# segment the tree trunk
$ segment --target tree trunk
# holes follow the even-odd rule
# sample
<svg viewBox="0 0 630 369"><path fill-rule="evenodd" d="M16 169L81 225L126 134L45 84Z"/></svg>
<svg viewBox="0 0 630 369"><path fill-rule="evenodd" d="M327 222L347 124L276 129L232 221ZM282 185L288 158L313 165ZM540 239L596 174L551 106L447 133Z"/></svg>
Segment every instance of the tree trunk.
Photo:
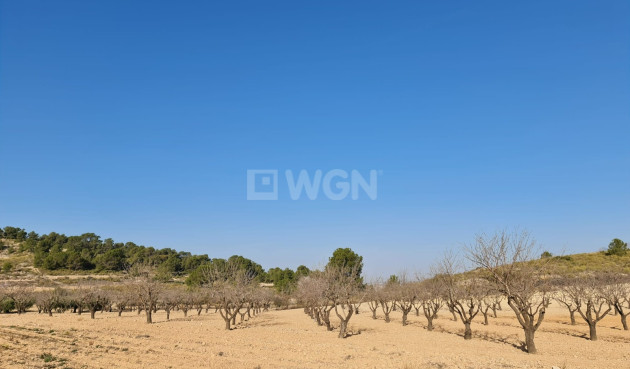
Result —
<svg viewBox="0 0 630 369"><path fill-rule="evenodd" d="M327 329L327 331L332 331L333 329L333 328L330 321L330 311L324 311L322 317Z"/></svg>
<svg viewBox="0 0 630 369"><path fill-rule="evenodd" d="M489 325L488 316L488 311L484 311L486 312L483 312L484 318L484 325Z"/></svg>
<svg viewBox="0 0 630 369"><path fill-rule="evenodd" d="M146 309L146 322L150 324L152 323L152 311L149 307L149 309Z"/></svg>
<svg viewBox="0 0 630 369"><path fill-rule="evenodd" d="M390 322L390 319L389 312L387 313L385 313L385 322L388 323Z"/></svg>
<svg viewBox="0 0 630 369"><path fill-rule="evenodd" d="M407 321L408 311L404 310L402 312L402 325L405 326L407 325Z"/></svg>
<svg viewBox="0 0 630 369"><path fill-rule="evenodd" d="M622 325L624 330L629 330L627 322L627 315L620 314L621 318Z"/></svg>
<svg viewBox="0 0 630 369"><path fill-rule="evenodd" d="M229 318L224 319L225 321L225 328L226 330L230 330L231 329L230 322L231 319Z"/></svg>
<svg viewBox="0 0 630 369"><path fill-rule="evenodd" d="M428 323L427 328L428 331L432 331L434 327L433 326L433 318L431 317L429 318L427 318Z"/></svg>
<svg viewBox="0 0 630 369"><path fill-rule="evenodd" d="M168 309L167 308L166 313L167 320L170 320L170 309Z"/></svg>
<svg viewBox="0 0 630 369"><path fill-rule="evenodd" d="M48 310L48 314L51 318L53 315L52 309L50 309ZM622 320L623 322L623 318L622 316Z"/></svg>
<svg viewBox="0 0 630 369"><path fill-rule="evenodd" d="M95 317L96 309L91 309L90 312L91 319L95 319Z"/></svg>
<svg viewBox="0 0 630 369"><path fill-rule="evenodd" d="M466 322L465 324L464 322L465 327L464 338L465 340L469 340L472 339L472 335L471 326L470 322Z"/></svg>
<svg viewBox="0 0 630 369"><path fill-rule="evenodd" d="M452 314L453 318L453 319L456 323L458 320L457 315L455 313L454 309L449 309Z"/></svg>
<svg viewBox="0 0 630 369"><path fill-rule="evenodd" d="M321 315L319 311L316 311L315 314L315 318L318 326L322 326L323 325L322 320L322 319Z"/></svg>
<svg viewBox="0 0 630 369"><path fill-rule="evenodd" d="M571 325L576 325L575 315L575 311L570 310L570 319Z"/></svg>
<svg viewBox="0 0 630 369"><path fill-rule="evenodd" d="M594 323L589 323L589 328L590 340L593 341L597 341L597 339L596 322L592 322Z"/></svg>
<svg viewBox="0 0 630 369"><path fill-rule="evenodd" d="M419 308L415 308L415 315L418 316L419 316Z"/></svg>
<svg viewBox="0 0 630 369"><path fill-rule="evenodd" d="M377 318L376 314L376 310L372 310L372 319L376 320Z"/></svg>
<svg viewBox="0 0 630 369"><path fill-rule="evenodd" d="M530 328L524 328L526 349L529 354L536 354L537 350L534 342L535 334L535 330L534 330Z"/></svg>
<svg viewBox="0 0 630 369"><path fill-rule="evenodd" d="M342 320L340 320L340 325L339 338L345 338L347 329L348 321Z"/></svg>

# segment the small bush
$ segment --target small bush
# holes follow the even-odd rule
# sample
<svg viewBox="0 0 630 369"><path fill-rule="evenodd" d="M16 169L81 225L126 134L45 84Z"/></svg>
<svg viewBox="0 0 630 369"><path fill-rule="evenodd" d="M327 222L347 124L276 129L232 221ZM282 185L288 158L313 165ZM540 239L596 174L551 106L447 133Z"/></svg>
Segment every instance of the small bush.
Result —
<svg viewBox="0 0 630 369"><path fill-rule="evenodd" d="M549 251L544 251L541 255L541 259L551 258L553 256L552 253L548 252Z"/></svg>
<svg viewBox="0 0 630 369"><path fill-rule="evenodd" d="M2 271L5 273L9 273L13 268L13 264L9 261L5 261L2 266Z"/></svg>
<svg viewBox="0 0 630 369"><path fill-rule="evenodd" d="M8 298L3 298L5 299L0 300L0 312L5 313L9 313L13 310L15 310L15 303L12 299Z"/></svg>
<svg viewBox="0 0 630 369"><path fill-rule="evenodd" d="M40 358L44 360L44 362L49 363L47 362L55 361L56 359L52 354L48 353L44 353L40 355Z"/></svg>

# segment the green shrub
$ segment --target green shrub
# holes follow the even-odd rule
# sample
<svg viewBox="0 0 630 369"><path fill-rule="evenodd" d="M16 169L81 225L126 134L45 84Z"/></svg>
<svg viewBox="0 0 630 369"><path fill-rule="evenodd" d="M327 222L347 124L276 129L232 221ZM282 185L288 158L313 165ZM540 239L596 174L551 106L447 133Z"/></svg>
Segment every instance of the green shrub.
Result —
<svg viewBox="0 0 630 369"><path fill-rule="evenodd" d="M541 255L541 259L550 258L553 256L550 252L546 251L544 251Z"/></svg>
<svg viewBox="0 0 630 369"><path fill-rule="evenodd" d="M612 255L623 256L627 254L628 250L628 244L623 242L622 240L614 238L610 243L608 249L606 253L608 255Z"/></svg>
<svg viewBox="0 0 630 369"><path fill-rule="evenodd" d="M13 264L9 261L5 261L2 266L2 270L5 274L6 273L10 272L13 268Z"/></svg>
<svg viewBox="0 0 630 369"><path fill-rule="evenodd" d="M40 358L44 360L44 362L48 362L55 361L56 359L52 354L48 353L44 353L40 355Z"/></svg>
<svg viewBox="0 0 630 369"><path fill-rule="evenodd" d="M0 312L4 313L8 313L15 309L15 303L12 299L8 298L3 298L5 299L0 300Z"/></svg>

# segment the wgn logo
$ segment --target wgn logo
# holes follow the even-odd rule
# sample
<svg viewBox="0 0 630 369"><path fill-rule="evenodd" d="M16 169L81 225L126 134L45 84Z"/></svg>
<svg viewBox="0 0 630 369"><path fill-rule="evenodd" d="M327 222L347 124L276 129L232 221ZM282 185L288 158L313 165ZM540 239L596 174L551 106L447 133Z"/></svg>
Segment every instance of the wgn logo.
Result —
<svg viewBox="0 0 630 369"><path fill-rule="evenodd" d="M322 170L316 170L312 178L306 170L301 170L296 178L292 170L285 170L285 176L289 195L292 200L298 200L305 194L308 199L317 200L321 190L325 197L331 200L344 200L350 195L352 200L357 200L361 189L367 198L377 200L377 178L379 173L375 170L369 170L369 180L362 176L360 172L356 170L347 171L339 169L335 169L324 173ZM278 200L278 170L247 170L247 200Z"/></svg>

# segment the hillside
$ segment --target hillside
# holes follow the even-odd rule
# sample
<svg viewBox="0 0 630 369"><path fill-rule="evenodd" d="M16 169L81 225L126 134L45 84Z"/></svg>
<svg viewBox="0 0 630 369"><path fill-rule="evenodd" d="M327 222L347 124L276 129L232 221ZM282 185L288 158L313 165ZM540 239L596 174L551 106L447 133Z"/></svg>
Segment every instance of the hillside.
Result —
<svg viewBox="0 0 630 369"><path fill-rule="evenodd" d="M552 257L551 262L557 272L562 273L577 273L601 271L622 271L626 273L630 273L630 252L623 255L608 255L603 251L598 252L574 254L570 255Z"/></svg>
<svg viewBox="0 0 630 369"><path fill-rule="evenodd" d="M227 259L211 258L207 255L195 255L189 252L175 250L170 248L158 249L129 242L116 242L110 238L103 239L94 233L85 233L81 235L68 236L54 232L42 235L17 227L8 226L0 229L0 280L32 280L43 279L40 283L51 280L73 283L78 279L120 279L127 268L138 263L150 265L157 270L158 278L163 281L173 281L190 284L198 284L202 282L199 270L207 265L229 262L233 262L254 274L256 281L263 283L273 283L279 291L290 289L295 284L297 276L308 274L309 270L306 266L301 265L294 271L288 268L272 268L266 271L260 264L240 255L233 255Z"/></svg>
<svg viewBox="0 0 630 369"><path fill-rule="evenodd" d="M48 280L64 281L71 283L78 278L111 279L119 279L127 266L138 262L151 264L159 270L162 279L196 283L197 275L196 270L205 264L224 261L224 259L212 259L206 255L194 255L188 252L178 252L170 248L160 249L138 245L132 242L117 243L110 239L101 240L99 236L92 233L68 237L62 234L52 233L40 236L34 232L27 233L24 229L13 227L6 227L0 231L0 280L32 280L44 277ZM622 271L630 274L630 252L624 252L619 255L610 255L604 251L559 256L543 255L537 262L550 262L557 273L578 273L598 271ZM308 268L300 265L295 272L289 269L273 268L266 271L259 264L242 256L234 255L228 260L237 260L244 268L255 271L259 282L274 283L277 287L284 288L294 280L296 276L308 273Z"/></svg>

